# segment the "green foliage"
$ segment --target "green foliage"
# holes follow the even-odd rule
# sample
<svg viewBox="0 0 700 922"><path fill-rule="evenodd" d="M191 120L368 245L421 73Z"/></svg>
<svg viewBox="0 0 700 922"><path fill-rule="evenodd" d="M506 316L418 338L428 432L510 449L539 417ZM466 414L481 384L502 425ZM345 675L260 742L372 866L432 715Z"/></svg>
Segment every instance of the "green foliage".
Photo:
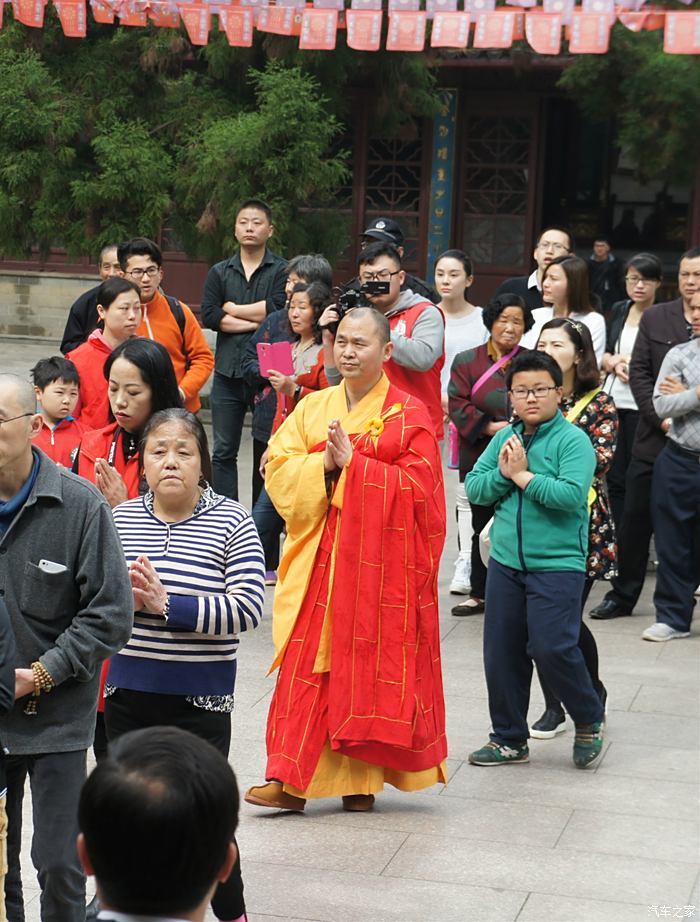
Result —
<svg viewBox="0 0 700 922"><path fill-rule="evenodd" d="M670 55L663 52L662 34L658 31L635 34L618 23L613 29L609 55L578 55L558 82L572 97L588 117L594 119L616 118L618 129L618 141L636 165L640 180L659 179L674 182L692 181L700 158L700 57L693 55Z"/></svg>
<svg viewBox="0 0 700 922"><path fill-rule="evenodd" d="M338 230L338 217L328 214L325 222L333 228L318 235L304 216L304 208L328 206L347 175L346 153L328 154L341 129L338 120L328 112L316 80L295 67L288 68L274 62L263 71L252 71L250 75L255 94L255 108L214 122L200 136L193 136L183 151L176 181L176 197L187 218L180 230L183 235L195 220L199 231L206 236L208 254L226 252L234 246L233 227L238 204L246 198L261 197L271 205L275 213L276 245L291 253L321 248L328 254L328 239L343 237Z"/></svg>
<svg viewBox="0 0 700 922"><path fill-rule="evenodd" d="M53 245L65 245L71 254L94 254L102 243L135 233L157 235L163 226L172 227L190 254L217 260L233 246L232 227L236 205L244 197L261 196L275 208L275 248L282 252L321 250L332 258L347 245L347 221L336 206L348 178L350 132L358 105L368 111L374 137L412 137L417 119L436 112L435 80L429 56L385 52L361 54L348 49L340 32L336 53L299 52L297 38L257 34L252 49L230 48L223 33L212 30L208 46L193 48L184 29L132 28L96 24L89 16L86 40L65 39L52 3L47 5L44 29L29 29L9 19L0 33L0 255L22 255L35 246L46 252Z"/></svg>

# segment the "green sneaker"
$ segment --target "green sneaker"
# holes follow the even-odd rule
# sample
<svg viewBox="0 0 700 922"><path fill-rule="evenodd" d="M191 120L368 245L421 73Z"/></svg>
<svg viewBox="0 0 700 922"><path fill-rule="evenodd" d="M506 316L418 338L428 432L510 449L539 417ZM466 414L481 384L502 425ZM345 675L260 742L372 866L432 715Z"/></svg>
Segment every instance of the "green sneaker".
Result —
<svg viewBox="0 0 700 922"><path fill-rule="evenodd" d="M472 765L488 766L515 763L527 763L529 760L529 752L527 744L512 748L505 745L490 741L483 747L469 754L468 760Z"/></svg>
<svg viewBox="0 0 700 922"><path fill-rule="evenodd" d="M592 724L577 724L575 730L575 736L573 750L573 761L577 768L585 768L599 757L602 750L604 722L600 721Z"/></svg>

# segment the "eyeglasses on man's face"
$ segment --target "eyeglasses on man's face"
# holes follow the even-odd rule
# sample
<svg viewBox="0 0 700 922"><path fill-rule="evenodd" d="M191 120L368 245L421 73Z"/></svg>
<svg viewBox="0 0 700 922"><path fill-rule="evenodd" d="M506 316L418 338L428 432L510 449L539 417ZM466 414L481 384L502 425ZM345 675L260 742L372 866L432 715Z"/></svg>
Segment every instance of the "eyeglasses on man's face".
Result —
<svg viewBox="0 0 700 922"><path fill-rule="evenodd" d="M358 275L361 283L376 281L389 281L395 275L399 274L400 270L391 271L387 269L383 269L375 272L364 271Z"/></svg>
<svg viewBox="0 0 700 922"><path fill-rule="evenodd" d="M127 274L136 279L139 279L145 276L153 278L159 273L160 269L156 266L150 266L145 268L134 268L127 271Z"/></svg>
<svg viewBox="0 0 700 922"><path fill-rule="evenodd" d="M550 250L558 254L569 253L569 248L563 244L553 241L545 240L541 240L538 244L538 248L544 251Z"/></svg>
<svg viewBox="0 0 700 922"><path fill-rule="evenodd" d="M539 385L532 388L518 387L512 388L509 392L514 399L523 400L526 400L531 393L536 399L542 399L546 397L550 391L557 390L557 386L549 386Z"/></svg>
<svg viewBox="0 0 700 922"><path fill-rule="evenodd" d="M0 418L0 428L3 424L7 424L18 419L36 415L32 412L26 412L13 417L8 419L4 419Z"/></svg>

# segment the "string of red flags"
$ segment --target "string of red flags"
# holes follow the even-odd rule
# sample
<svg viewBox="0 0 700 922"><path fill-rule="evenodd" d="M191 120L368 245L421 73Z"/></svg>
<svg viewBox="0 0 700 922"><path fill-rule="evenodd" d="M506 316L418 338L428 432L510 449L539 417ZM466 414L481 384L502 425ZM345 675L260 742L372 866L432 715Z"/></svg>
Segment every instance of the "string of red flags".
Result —
<svg viewBox="0 0 700 922"><path fill-rule="evenodd" d="M664 51L670 54L700 54L700 10L671 10L645 5L644 0L545 0L511 0L507 6L496 6L496 0L351 0L348 8L344 0L201 0L52 0L65 35L74 39L87 36L88 10L94 22L129 27L185 28L193 45L207 45L212 28L219 28L233 47L251 47L256 32L298 37L301 50L332 51L336 46L338 31L345 30L347 46L358 51L377 51L422 52L430 48L458 51L472 47L478 49L508 49L523 39L536 54L551 56L570 54L603 54L608 52L611 28L617 21L632 32L663 29ZM14 19L29 27L42 28L47 0L5 0L11 2ZM2 25L4 4L0 2L0 29Z"/></svg>

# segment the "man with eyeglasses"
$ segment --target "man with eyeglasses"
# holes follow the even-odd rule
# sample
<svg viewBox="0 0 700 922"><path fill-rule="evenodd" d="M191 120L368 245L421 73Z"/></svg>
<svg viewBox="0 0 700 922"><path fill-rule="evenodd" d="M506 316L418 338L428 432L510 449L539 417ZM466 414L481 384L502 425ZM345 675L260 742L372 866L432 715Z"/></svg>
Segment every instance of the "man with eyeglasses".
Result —
<svg viewBox="0 0 700 922"><path fill-rule="evenodd" d="M437 438L442 440L444 432L444 417L441 401L440 373L444 362L444 319L440 310L430 301L409 289L402 292L405 275L401 265L401 256L392 244L378 241L367 246L358 258L358 279L361 285L370 282L382 282L389 289L383 294L365 294L371 306L385 315L389 322L393 352L385 367L386 374L392 383L421 400L427 408L434 425Z"/></svg>
<svg viewBox="0 0 700 922"><path fill-rule="evenodd" d="M577 726L572 757L577 768L585 768L601 755L603 736L604 707L593 685L578 644L580 629L580 603L585 579L588 527L588 494L595 467L595 454L588 435L568 422L560 411L563 377L559 365L547 354L529 351L514 358L505 382L518 420L495 435L465 480L468 499L482 505L497 505L490 533L491 550L488 568L484 630L484 660L492 728L490 742L469 755L470 764L488 766L529 762L527 715L533 662L552 686Z"/></svg>
<svg viewBox="0 0 700 922"><path fill-rule="evenodd" d="M666 442L671 420L659 417L653 398L655 385L663 362L670 348L693 339L691 300L700 290L700 247L694 247L681 256L678 275L679 299L657 304L648 308L641 317L629 368L629 383L639 411L639 418L632 448L632 459L629 465L625 482L625 503L622 523L618 535L618 574L612 581L610 590L599 604L589 612L592 619L608 620L632 614L644 586L653 527L650 500L655 463ZM681 383L671 375L671 383L682 389Z"/></svg>
<svg viewBox="0 0 700 922"><path fill-rule="evenodd" d="M553 225L542 230L537 239L537 244L533 254L537 267L529 276L515 277L505 280L496 291L495 296L507 293L516 294L523 298L531 311L544 305L542 294L542 277L545 269L555 258L567 255L574 252L575 244L571 232L565 228Z"/></svg>
<svg viewBox="0 0 700 922"><path fill-rule="evenodd" d="M85 879L76 852L78 798L86 772L86 750L93 740L101 663L119 650L130 637L133 620L133 598L124 556L108 504L92 484L58 466L31 443L41 426L41 416L35 412L35 394L28 380L9 374L0 374L0 592L8 610L16 642L14 666L15 704L9 713L0 717L0 740L10 755L1 755L7 773L8 865L5 887L8 919L24 919L20 857L22 834L22 806L27 775L31 781L33 836L31 855L41 889L41 919L65 922L86 922Z"/></svg>
<svg viewBox="0 0 700 922"><path fill-rule="evenodd" d="M371 221L362 233L360 245L363 250L368 246L377 241L394 245L403 261L405 253L404 244L404 233L398 222L390 218L380 217ZM406 272L401 290L410 290L435 304L439 304L440 298L435 289L429 285L423 280ZM344 290L352 289L359 290L360 281L356 278L344 286Z"/></svg>
<svg viewBox="0 0 700 922"><path fill-rule="evenodd" d="M121 244L118 249L118 257L125 277L139 286L141 295L142 319L136 334L161 343L167 349L172 361L181 396L187 409L196 413L201 407L199 394L214 368L214 358L198 321L188 306L176 298L164 294L160 287L163 277L161 248L148 238L138 237Z"/></svg>

